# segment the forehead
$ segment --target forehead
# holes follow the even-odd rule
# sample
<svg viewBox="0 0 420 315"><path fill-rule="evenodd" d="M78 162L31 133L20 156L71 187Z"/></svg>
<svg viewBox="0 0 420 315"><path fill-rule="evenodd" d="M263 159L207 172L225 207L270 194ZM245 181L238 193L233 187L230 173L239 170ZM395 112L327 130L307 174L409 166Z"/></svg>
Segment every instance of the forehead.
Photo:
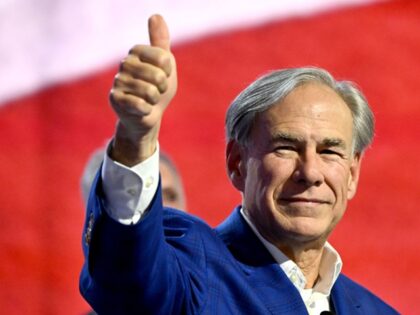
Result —
<svg viewBox="0 0 420 315"><path fill-rule="evenodd" d="M345 141L352 141L353 121L352 114L349 108L342 98L333 90L327 86L319 83L307 83L296 88L281 101L262 113L258 115L251 134L259 133L260 138L263 131L273 134L280 131L295 134L300 137L305 138L309 137L316 138L328 137L341 138Z"/></svg>

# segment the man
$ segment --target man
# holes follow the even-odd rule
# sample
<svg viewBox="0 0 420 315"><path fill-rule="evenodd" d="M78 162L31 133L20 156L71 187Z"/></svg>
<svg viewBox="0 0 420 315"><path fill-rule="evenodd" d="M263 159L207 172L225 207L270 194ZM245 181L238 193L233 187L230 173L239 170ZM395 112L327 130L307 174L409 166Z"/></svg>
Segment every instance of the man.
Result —
<svg viewBox="0 0 420 315"><path fill-rule="evenodd" d="M318 314L322 312L342 314L398 314L392 308L368 291L340 273L342 264L338 254L326 240L344 213L348 201L356 192L363 152L373 138L373 116L362 94L349 82L337 82L324 70L313 68L288 69L267 74L252 84L237 97L228 109L226 120L227 147L226 160L229 179L242 195L242 203L215 231L198 219L186 214L163 208L158 180L158 135L163 112L175 94L177 83L175 59L170 52L169 36L165 22L160 16L153 16L149 21L150 46L135 46L121 64L110 95L111 103L119 119L114 137L102 169L102 174L94 183L85 230L85 251L86 261L81 277L81 292L99 314ZM121 179L129 174L134 179L126 186Z"/></svg>

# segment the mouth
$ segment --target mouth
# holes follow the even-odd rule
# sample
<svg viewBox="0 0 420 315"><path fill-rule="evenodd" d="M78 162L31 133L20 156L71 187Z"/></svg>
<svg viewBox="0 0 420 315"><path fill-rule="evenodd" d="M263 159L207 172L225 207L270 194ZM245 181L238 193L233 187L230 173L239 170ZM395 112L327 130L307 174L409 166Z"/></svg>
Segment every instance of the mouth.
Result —
<svg viewBox="0 0 420 315"><path fill-rule="evenodd" d="M284 203L288 203L288 204L292 203L301 204L328 204L331 202L321 199L313 198L295 197L289 197L287 198L280 198L280 202Z"/></svg>

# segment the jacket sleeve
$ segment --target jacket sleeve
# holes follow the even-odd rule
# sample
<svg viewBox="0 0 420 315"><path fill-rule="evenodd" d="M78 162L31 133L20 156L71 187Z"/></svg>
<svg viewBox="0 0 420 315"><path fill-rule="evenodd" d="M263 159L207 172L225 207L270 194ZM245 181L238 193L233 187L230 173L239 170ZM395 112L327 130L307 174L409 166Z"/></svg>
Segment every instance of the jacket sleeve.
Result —
<svg viewBox="0 0 420 315"><path fill-rule="evenodd" d="M199 308L204 295L205 287L205 258L203 244L199 237L185 237L185 234L192 235L197 235L191 232L189 220L182 220L181 224L172 224L174 220L170 219L168 225L164 227L163 209L160 184L152 202L147 212L137 224L127 226L119 223L108 216L104 208L100 176L97 174L88 204L87 217L84 229L83 245L85 260L80 279L80 291L85 298L99 314L168 314L193 313ZM194 260L189 259L194 254Z"/></svg>

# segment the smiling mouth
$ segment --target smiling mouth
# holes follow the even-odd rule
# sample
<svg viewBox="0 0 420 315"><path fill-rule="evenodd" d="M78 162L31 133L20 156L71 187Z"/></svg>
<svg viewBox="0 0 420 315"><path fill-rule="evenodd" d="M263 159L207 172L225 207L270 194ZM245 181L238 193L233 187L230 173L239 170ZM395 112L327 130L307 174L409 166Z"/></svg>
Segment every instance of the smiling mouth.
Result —
<svg viewBox="0 0 420 315"><path fill-rule="evenodd" d="M312 198L292 197L290 198L281 198L280 201L286 203L294 203L311 204L329 204L329 202L325 200L313 198Z"/></svg>

